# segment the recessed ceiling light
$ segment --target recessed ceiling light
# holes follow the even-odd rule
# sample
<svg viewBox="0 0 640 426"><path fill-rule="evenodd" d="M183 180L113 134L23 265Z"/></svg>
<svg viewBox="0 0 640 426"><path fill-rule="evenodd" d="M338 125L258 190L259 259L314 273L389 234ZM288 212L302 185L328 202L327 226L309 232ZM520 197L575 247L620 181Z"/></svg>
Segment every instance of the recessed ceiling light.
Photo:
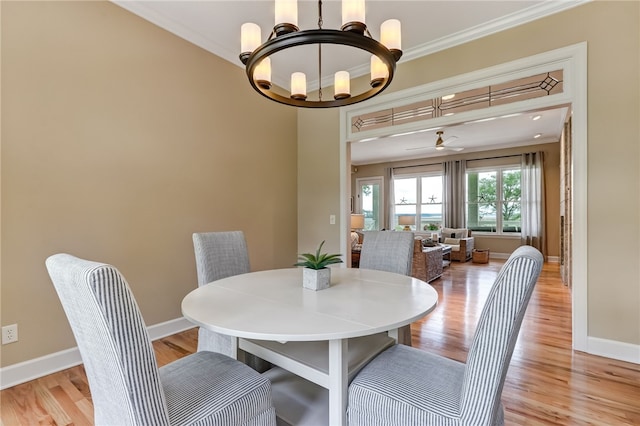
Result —
<svg viewBox="0 0 640 426"><path fill-rule="evenodd" d="M534 121L536 121L540 119L541 117L541 115L535 115L537 116L533 116L532 119Z"/></svg>
<svg viewBox="0 0 640 426"><path fill-rule="evenodd" d="M453 99L456 95L454 94L448 94L450 95L446 95L442 96L442 100L446 101L447 100Z"/></svg>
<svg viewBox="0 0 640 426"><path fill-rule="evenodd" d="M543 135L541 134L537 134L533 137L535 138L536 138L536 139L541 137Z"/></svg>

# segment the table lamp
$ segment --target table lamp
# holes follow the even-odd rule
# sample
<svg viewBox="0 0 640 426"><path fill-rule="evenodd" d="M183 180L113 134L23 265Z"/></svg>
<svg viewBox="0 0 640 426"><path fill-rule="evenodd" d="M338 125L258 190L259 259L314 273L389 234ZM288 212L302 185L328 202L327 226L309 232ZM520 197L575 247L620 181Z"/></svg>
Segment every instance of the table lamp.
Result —
<svg viewBox="0 0 640 426"><path fill-rule="evenodd" d="M410 225L415 225L415 216L411 216L403 215L404 216L399 216L398 220L398 224L400 225L404 225L403 231L411 231Z"/></svg>
<svg viewBox="0 0 640 426"><path fill-rule="evenodd" d="M362 229L364 228L364 214L351 214L351 230Z"/></svg>

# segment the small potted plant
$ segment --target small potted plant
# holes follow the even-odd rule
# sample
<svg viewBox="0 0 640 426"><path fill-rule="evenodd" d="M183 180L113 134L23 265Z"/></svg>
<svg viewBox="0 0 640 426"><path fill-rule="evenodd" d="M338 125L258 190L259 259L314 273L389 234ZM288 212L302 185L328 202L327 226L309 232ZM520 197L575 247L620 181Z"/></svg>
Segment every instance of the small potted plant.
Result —
<svg viewBox="0 0 640 426"><path fill-rule="evenodd" d="M341 263L343 262L340 258L341 254L334 254L320 253L325 241L323 241L318 248L315 254L309 253L301 254L298 259L300 261L293 266L304 266L303 275L303 287L313 290L320 290L328 288L330 284L330 274L331 270L327 266L331 264Z"/></svg>

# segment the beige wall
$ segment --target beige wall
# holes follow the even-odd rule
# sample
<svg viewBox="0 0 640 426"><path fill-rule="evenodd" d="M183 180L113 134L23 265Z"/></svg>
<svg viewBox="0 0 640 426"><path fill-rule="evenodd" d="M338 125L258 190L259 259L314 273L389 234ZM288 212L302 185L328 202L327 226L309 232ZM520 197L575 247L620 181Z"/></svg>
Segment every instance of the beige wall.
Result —
<svg viewBox="0 0 640 426"><path fill-rule="evenodd" d="M19 342L2 347L2 367L76 346L44 265L46 257L59 251L116 265L129 280L148 325L179 318L181 298L197 285L191 236L193 232L240 229L246 232L252 270L291 266L297 255L296 110L264 99L251 90L243 70L143 20L109 2L2 2L2 122L1 323L19 325Z"/></svg>
<svg viewBox="0 0 640 426"><path fill-rule="evenodd" d="M588 221L588 336L638 345L640 341L640 195L638 188L640 181L640 131L639 127L640 105L640 2L607 2L595 1L531 23L418 59L400 64L389 92L405 89L585 41L588 45ZM315 168L308 167L310 161L332 163L339 152L338 121L328 121L313 124L325 132L323 155L312 158L300 158L298 178L306 183L298 191L304 192L320 184L327 177ZM334 205L339 202L340 189L337 184L331 193L325 193L309 207L302 205L299 210L299 230L316 226L311 209L321 204ZM322 135L301 129L298 144L301 151L323 139ZM611 240L612 230L624 229L616 235L615 248L601 242ZM298 115L308 121L315 111L300 111Z"/></svg>
<svg viewBox="0 0 640 426"><path fill-rule="evenodd" d="M351 192L356 193L356 180L369 177L386 176L385 168L426 164L433 164L451 160L470 160L521 154L527 152L543 151L545 155L546 205L547 256L559 257L560 249L560 241L559 237L560 229L559 209L560 185L560 143L551 143L508 149L494 150L483 152L466 153L437 157L364 165L357 165L357 172L351 173ZM497 253L509 254L520 245L520 239L511 237L483 236L475 234L475 248L490 249L492 254ZM385 188L389 188L388 184L385 180ZM385 218L389 215L385 208Z"/></svg>
<svg viewBox="0 0 640 426"><path fill-rule="evenodd" d="M325 247L327 252L334 253L340 253L340 200L339 196L340 186L340 157L339 144L334 142L340 138L338 126L333 124L339 122L339 112L337 108L317 110L300 109L298 113L298 139L306 142L298 145L298 162L299 166L298 177L298 246L301 253L316 249L321 241L326 240ZM330 224L330 215L336 215L336 224ZM331 123L327 128L326 123Z"/></svg>

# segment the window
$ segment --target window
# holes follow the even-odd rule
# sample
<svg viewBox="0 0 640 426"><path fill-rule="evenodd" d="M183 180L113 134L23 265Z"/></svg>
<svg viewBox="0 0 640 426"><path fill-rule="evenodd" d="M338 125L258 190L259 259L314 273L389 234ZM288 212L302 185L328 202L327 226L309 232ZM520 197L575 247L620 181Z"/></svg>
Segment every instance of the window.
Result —
<svg viewBox="0 0 640 426"><path fill-rule="evenodd" d="M519 166L506 167L467 171L467 194L466 198L467 212L467 227L473 231L497 234L519 234L521 225L521 170Z"/></svg>
<svg viewBox="0 0 640 426"><path fill-rule="evenodd" d="M395 230L403 229L403 225L399 225L399 218L402 216L409 216L416 219L416 223L410 228L420 231L437 230L441 226L443 215L443 206L442 202L443 186L442 174L430 174L407 177L408 176L396 177L394 180L394 212L392 216L392 224Z"/></svg>

